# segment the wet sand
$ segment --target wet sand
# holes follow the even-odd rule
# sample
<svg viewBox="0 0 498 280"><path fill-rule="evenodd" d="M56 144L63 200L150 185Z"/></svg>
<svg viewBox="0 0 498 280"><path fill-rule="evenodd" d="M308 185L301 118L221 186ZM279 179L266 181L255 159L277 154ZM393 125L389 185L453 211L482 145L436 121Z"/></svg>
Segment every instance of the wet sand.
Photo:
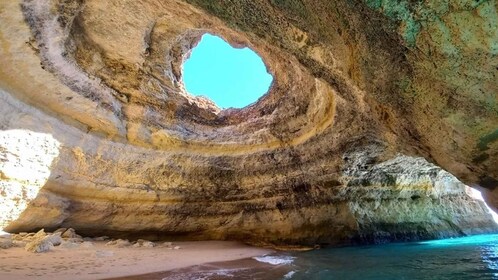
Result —
<svg viewBox="0 0 498 280"><path fill-rule="evenodd" d="M292 272L292 267L284 264L270 264L257 261L251 258L224 262L209 263L185 268L177 269L169 271L124 277L113 278L108 280L196 280L201 279L218 280L239 279L237 280L254 279L286 279L285 276Z"/></svg>
<svg viewBox="0 0 498 280"><path fill-rule="evenodd" d="M77 248L62 248L56 247L49 252L36 254L28 252L21 248L0 249L0 279L49 279L53 280L60 279L98 279L140 275L174 270L189 267L193 267L203 264L217 262L224 262L264 255L272 252L271 250L252 247L237 242L219 241L200 241L196 242L175 242L174 245L181 248L176 250L163 247L145 248L134 248L130 247L120 248L105 246L105 242L94 242L93 246L86 248L81 246Z"/></svg>

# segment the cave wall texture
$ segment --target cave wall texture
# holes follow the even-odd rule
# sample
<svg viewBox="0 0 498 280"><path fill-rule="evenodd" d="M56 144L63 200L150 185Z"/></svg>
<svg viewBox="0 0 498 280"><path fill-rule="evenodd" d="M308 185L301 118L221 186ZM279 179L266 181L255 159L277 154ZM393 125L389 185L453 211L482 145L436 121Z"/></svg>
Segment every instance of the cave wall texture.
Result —
<svg viewBox="0 0 498 280"><path fill-rule="evenodd" d="M41 228L73 227L82 233L182 239L235 239L257 244L295 245L344 244L454 236L497 231L483 202L473 198L464 184L481 187L489 204L498 208L498 1L472 0L238 0L203 1L199 0L28 0L0 2L0 200L0 226L9 231L26 231ZM221 110L208 100L184 92L181 64L205 32L219 35L236 47L249 46L262 57L275 80L268 94L247 108Z"/></svg>

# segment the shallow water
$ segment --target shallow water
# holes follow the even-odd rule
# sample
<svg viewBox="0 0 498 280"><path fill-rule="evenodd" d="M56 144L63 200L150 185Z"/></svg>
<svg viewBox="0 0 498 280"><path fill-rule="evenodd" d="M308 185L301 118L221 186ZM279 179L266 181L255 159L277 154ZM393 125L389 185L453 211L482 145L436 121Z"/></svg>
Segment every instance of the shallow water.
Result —
<svg viewBox="0 0 498 280"><path fill-rule="evenodd" d="M352 247L337 249L320 250L302 254L296 254L297 258L292 265L295 272L290 279L453 279L498 279L498 235L484 235L470 237L423 242L394 244L375 246Z"/></svg>
<svg viewBox="0 0 498 280"><path fill-rule="evenodd" d="M337 248L324 249L307 252L285 253L279 253L267 256L238 261L204 265L190 268L145 276L136 279L162 279L166 280L183 279L204 279L208 280L227 279L318 279L363 279L449 279L453 280L468 279L498 279L498 234L431 241L368 246Z"/></svg>

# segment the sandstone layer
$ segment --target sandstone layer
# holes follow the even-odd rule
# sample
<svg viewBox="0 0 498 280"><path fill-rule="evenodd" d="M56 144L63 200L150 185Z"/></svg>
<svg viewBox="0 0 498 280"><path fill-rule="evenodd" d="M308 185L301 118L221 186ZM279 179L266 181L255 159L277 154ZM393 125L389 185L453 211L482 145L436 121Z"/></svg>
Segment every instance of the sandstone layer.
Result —
<svg viewBox="0 0 498 280"><path fill-rule="evenodd" d="M485 187L488 201L498 208L493 192L498 185L498 18L496 1L345 1L283 1L111 0L27 0L0 2L0 193L2 209L0 226L10 231L29 231L41 228L73 227L83 234L189 239L236 239L254 243L293 244L339 244L452 236L497 230L483 202L470 197L467 185ZM249 46L262 57L274 81L267 95L246 108L221 110L209 100L189 95L182 85L182 64L204 32L219 35L236 47Z"/></svg>

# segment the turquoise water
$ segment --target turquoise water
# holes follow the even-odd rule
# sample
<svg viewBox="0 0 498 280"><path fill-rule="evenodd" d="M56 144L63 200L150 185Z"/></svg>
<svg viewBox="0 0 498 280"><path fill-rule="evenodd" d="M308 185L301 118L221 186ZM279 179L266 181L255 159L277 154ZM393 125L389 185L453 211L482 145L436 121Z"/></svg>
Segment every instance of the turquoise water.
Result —
<svg viewBox="0 0 498 280"><path fill-rule="evenodd" d="M249 279L272 280L276 279L311 280L333 279L342 280L357 279L366 280L413 279L456 280L479 279L498 279L498 234L439 240L381 245L322 249L306 252L297 252L289 253L281 252L265 256L229 262L207 264L161 273L121 278L131 280L135 279L182 280L200 280Z"/></svg>
<svg viewBox="0 0 498 280"><path fill-rule="evenodd" d="M366 246L319 250L311 252L294 254L295 259L291 265L293 273L288 279L449 279L498 279L498 235L483 235L478 236L423 242L392 244L377 246Z"/></svg>
<svg viewBox="0 0 498 280"><path fill-rule="evenodd" d="M425 279L452 280L475 279L498 279L498 234L431 241L368 246L337 248L323 249L306 252L284 253L278 253L267 256L239 261L204 265L155 275L154 277L139 279L162 279L166 280L185 279L204 279L208 280L227 279L292 279L296 280L313 279L336 279L340 280L355 279L367 280L406 279Z"/></svg>

